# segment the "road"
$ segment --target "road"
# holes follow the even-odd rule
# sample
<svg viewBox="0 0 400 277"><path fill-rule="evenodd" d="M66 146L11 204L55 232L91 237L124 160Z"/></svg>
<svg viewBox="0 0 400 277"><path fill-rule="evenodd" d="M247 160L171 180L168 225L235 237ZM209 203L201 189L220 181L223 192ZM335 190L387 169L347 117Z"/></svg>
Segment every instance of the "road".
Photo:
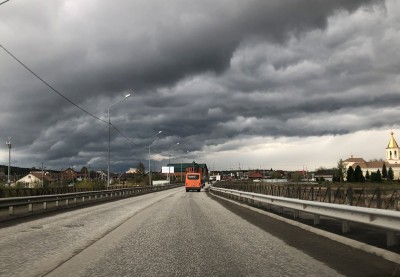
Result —
<svg viewBox="0 0 400 277"><path fill-rule="evenodd" d="M298 228L253 212L212 196L204 191L186 193L183 188L174 189L93 206L18 223L0 228L0 276L392 276L398 276L397 265L379 258L306 232Z"/></svg>

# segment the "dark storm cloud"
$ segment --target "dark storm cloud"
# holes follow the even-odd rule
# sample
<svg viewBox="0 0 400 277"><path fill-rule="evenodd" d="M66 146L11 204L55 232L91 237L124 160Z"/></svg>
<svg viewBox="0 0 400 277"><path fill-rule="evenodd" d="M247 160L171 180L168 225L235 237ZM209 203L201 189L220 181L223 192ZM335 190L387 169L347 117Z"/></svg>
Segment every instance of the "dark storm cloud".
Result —
<svg viewBox="0 0 400 277"><path fill-rule="evenodd" d="M107 119L107 108L126 93L135 91L135 95L111 109L112 124L136 143L130 143L113 130L112 142L113 160L121 162L120 169L131 163L146 159L148 138L163 130L154 143L161 155L168 155L166 150L180 140L180 146L174 152L198 151L207 145L222 145L228 140L250 136L303 136L346 133L361 128L380 126L382 118L372 117L356 126L353 122L337 123L352 114L358 119L366 115L366 107L384 109L398 106L395 87L383 86L393 80L382 72L398 73L398 64L376 49L387 49L395 43L378 42L367 36L381 34L381 29L354 29L340 24L340 18L347 18L361 9L384 16L382 1L367 0L361 1L280 0L260 1L111 1L102 3L94 1L41 1L43 9L36 5L14 1L0 7L0 43L10 50L47 81L70 99L101 119ZM58 96L23 69L5 53L0 52L0 93L4 101L0 102L1 128L12 136L27 164L45 160L58 167L91 163L105 168L107 143L107 125L83 113ZM372 46L361 43L364 39L372 42ZM325 34L332 20L334 28Z"/></svg>

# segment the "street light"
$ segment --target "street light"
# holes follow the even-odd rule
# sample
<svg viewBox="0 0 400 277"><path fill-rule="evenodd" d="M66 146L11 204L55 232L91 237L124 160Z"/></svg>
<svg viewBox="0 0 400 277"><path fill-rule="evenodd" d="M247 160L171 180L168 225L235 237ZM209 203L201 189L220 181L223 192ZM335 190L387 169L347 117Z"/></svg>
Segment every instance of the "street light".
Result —
<svg viewBox="0 0 400 277"><path fill-rule="evenodd" d="M151 158L150 154L151 156L150 147L151 145L154 141L155 140L151 141L148 147L149 151L149 186L151 186ZM149 140L156 137L158 135L162 133L162 131L159 131L159 132L148 139Z"/></svg>
<svg viewBox="0 0 400 277"><path fill-rule="evenodd" d="M108 107L108 164L107 181L107 188L109 187L110 183L110 138L111 134L110 128L111 124L110 119L110 108L115 105L119 103L125 99L131 96L131 94L127 94L128 95L124 95L126 96L122 98L118 101L114 103Z"/></svg>
<svg viewBox="0 0 400 277"><path fill-rule="evenodd" d="M44 186L44 169L47 168L43 166L43 161L42 163L42 174L41 178L42 176L41 181L41 185L43 189Z"/></svg>
<svg viewBox="0 0 400 277"><path fill-rule="evenodd" d="M11 137L8 137L8 141L7 139L6 144L8 146L9 152L9 156L8 171L8 179L7 183L9 187L10 185L10 171L11 155L11 146L12 148L11 141Z"/></svg>

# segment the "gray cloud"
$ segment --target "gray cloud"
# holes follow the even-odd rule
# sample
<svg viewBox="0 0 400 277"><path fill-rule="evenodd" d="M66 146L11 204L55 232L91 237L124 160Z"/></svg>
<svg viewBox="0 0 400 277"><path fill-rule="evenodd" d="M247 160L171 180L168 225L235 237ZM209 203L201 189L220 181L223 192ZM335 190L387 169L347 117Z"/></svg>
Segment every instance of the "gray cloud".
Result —
<svg viewBox="0 0 400 277"><path fill-rule="evenodd" d="M397 116L399 72L398 53L398 21L394 15L400 10L395 1L281 1L171 1L117 1L101 3L60 1L39 5L14 1L0 7L0 42L22 60L33 70L70 99L98 117L106 120L108 107L126 93L135 90L135 95L112 108L110 112L112 123L136 144L130 143L113 130L112 153L115 169L121 170L147 158L148 138L163 129L154 146L163 156L172 145L180 140L180 147L173 150L177 156L187 150L200 151L208 147L241 148L236 144L228 144L230 140L254 136L299 137L345 134L354 131L392 125L383 115ZM106 166L107 125L83 113L58 96L32 76L2 51L0 55L0 97L1 130L6 130L4 137L12 136L17 154L25 165L34 165L45 159L51 166L60 167L90 163L100 168Z"/></svg>

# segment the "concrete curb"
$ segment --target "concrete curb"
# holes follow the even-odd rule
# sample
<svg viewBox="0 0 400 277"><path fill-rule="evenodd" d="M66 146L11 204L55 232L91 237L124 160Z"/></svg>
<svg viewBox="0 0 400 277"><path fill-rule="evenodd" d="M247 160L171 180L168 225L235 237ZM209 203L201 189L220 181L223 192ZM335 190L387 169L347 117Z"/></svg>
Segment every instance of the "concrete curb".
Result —
<svg viewBox="0 0 400 277"><path fill-rule="evenodd" d="M354 240L332 233L322 230L313 227L296 221L290 220L272 213L262 210L256 208L233 200L222 197L211 192L213 196L217 197L253 211L292 225L321 236L325 237L329 239L343 244L363 251L380 257L392 262L400 264L400 255L377 247L373 246Z"/></svg>

